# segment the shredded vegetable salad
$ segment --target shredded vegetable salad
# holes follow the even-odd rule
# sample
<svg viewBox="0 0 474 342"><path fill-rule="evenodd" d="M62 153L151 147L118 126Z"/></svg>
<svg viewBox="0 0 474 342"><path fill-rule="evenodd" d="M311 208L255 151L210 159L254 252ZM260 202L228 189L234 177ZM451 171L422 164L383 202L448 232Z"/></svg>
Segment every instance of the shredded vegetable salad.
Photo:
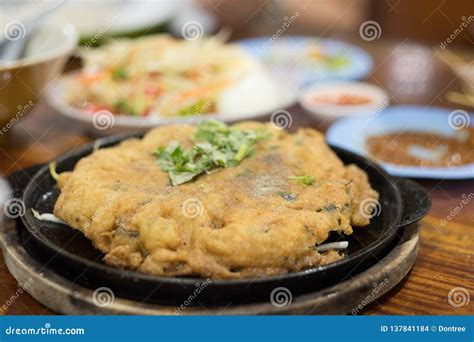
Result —
<svg viewBox="0 0 474 342"><path fill-rule="evenodd" d="M154 35L137 39L118 39L96 49L82 51L83 67L80 72L66 78L67 101L72 105L92 113L101 110L108 110L113 113L143 117L151 115L166 117L185 117L190 115L212 113L219 109L219 97L222 92L238 82L246 74L258 66L258 62L234 45L224 43L224 38L218 35L194 41L179 40L167 35Z"/></svg>
<svg viewBox="0 0 474 342"><path fill-rule="evenodd" d="M290 66L298 65L306 67L309 70L317 68L321 68L329 70L339 70L351 63L345 51L331 51L315 41L312 41L306 44L301 43L290 49L285 45L280 46L276 45L269 53L266 57L266 62L269 64L277 64ZM293 53L294 49L301 52L297 54Z"/></svg>

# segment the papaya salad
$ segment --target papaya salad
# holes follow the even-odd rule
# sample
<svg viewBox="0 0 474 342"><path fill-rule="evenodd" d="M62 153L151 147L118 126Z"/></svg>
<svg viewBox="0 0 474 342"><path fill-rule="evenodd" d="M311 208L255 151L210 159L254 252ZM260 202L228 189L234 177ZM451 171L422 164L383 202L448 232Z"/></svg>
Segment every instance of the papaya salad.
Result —
<svg viewBox="0 0 474 342"><path fill-rule="evenodd" d="M68 104L91 113L101 110L107 110L114 114L142 117L155 116L169 118L214 113L229 115L271 110L278 106L279 96L274 82L259 62L237 46L226 43L219 35L192 41L177 39L167 35L159 34L136 39L116 39L96 49L84 49L81 53L83 64L81 70L64 77L65 95Z"/></svg>

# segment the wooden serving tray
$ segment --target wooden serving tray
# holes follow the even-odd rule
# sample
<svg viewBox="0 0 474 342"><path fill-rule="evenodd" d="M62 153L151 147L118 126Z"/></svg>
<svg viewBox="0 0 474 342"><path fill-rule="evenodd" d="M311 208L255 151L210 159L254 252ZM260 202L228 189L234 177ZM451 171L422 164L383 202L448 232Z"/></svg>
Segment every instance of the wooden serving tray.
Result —
<svg viewBox="0 0 474 342"><path fill-rule="evenodd" d="M72 282L53 271L31 256L20 244L21 240L14 220L4 218L0 225L0 242L7 267L20 284L28 284L24 289L34 298L55 312L65 314L105 314L162 315L208 315L212 314L237 315L270 314L361 314L365 306L381 297L400 282L408 273L416 260L419 240L419 226L416 224L406 227L399 242L382 260L359 274L349 275L341 283L316 292L294 297L280 289L280 293L276 292L272 303L269 297L268 302L237 305L231 305L224 307L209 307L195 306L200 303L197 295L193 306L181 308L146 303L115 297L111 300L110 294L105 293L105 300L98 299L93 290Z"/></svg>

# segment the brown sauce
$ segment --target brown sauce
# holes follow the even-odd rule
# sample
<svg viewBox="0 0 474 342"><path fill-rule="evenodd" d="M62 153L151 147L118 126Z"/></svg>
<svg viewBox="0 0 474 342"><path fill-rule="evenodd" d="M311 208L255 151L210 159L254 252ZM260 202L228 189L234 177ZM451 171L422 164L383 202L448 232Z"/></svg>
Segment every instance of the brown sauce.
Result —
<svg viewBox="0 0 474 342"><path fill-rule="evenodd" d="M387 134L370 136L366 141L366 147L372 157L385 162L399 165L433 167L451 167L474 163L474 128L467 128L462 130L454 137L449 137L433 133L411 131L399 132L395 132Z"/></svg>

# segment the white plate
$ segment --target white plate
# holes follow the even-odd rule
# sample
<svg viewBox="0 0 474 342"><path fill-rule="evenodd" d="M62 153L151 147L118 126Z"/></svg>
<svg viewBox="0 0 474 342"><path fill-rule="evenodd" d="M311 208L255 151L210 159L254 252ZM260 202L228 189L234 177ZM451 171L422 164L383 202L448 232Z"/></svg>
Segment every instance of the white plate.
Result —
<svg viewBox="0 0 474 342"><path fill-rule="evenodd" d="M244 120L249 120L263 118L276 111L284 110L295 104L297 99L297 93L296 89L285 86L283 82L276 80L279 103L273 108L263 111L248 112L245 114L237 114L233 115L220 113L207 113L197 116L169 118L164 118L156 116L138 117L127 115L102 115L97 112L97 115L94 119L94 114L84 111L79 108L71 106L65 99L65 89L59 79L47 89L45 94L47 100L52 107L61 114L69 118L91 133L97 136L105 136L115 134L133 133L148 130L154 127L168 124L183 123L193 124L204 119L214 119L229 123Z"/></svg>
<svg viewBox="0 0 474 342"><path fill-rule="evenodd" d="M474 125L474 116L465 112L441 108L416 106L396 106L387 108L381 115L371 116L359 116L342 119L330 126L326 136L328 143L341 147L370 158L369 154L365 147L365 142L368 136L403 130L408 130L435 133L447 136L453 136L457 133L452 127L466 126L469 122ZM396 176L418 178L445 179L463 179L474 178L474 163L457 167L442 167L436 168L413 166L403 166L380 162L387 172Z"/></svg>
<svg viewBox="0 0 474 342"><path fill-rule="evenodd" d="M268 66L270 70L284 78L289 82L305 87L316 82L332 80L359 80L365 78L371 71L373 67L373 62L371 56L364 50L354 45L341 41L330 39L320 39L316 37L289 35L283 35L275 38L268 36L240 40L235 42L243 47L252 55ZM330 56L344 56L347 60L347 65L334 69L329 68L317 63L311 66L307 64L307 61L302 53L315 41L321 46L322 50Z"/></svg>

